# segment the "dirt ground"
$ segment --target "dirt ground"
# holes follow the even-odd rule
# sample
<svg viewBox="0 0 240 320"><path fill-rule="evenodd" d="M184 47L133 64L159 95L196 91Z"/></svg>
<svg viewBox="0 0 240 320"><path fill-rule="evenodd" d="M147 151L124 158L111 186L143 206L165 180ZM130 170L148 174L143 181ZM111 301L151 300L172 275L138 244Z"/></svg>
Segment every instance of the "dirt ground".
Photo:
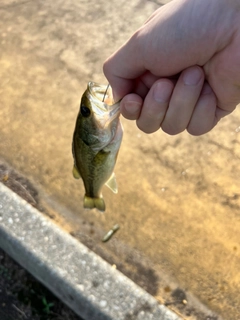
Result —
<svg viewBox="0 0 240 320"><path fill-rule="evenodd" d="M131 249L123 248L124 254L126 254L126 260L122 264L119 258L113 256L110 250L103 246L96 246L92 240L98 238L97 242L101 243L102 236L94 222L87 223L83 221L85 231L80 233L74 231L74 227L62 219L57 212L47 205L40 196L37 187L31 182L12 168L6 163L0 161L0 182L5 185L43 213L47 215L55 222L63 226L65 231L67 231L73 236L78 239L96 253L100 253L102 257L111 264L117 263L117 268L148 292L156 297L159 303L163 304L180 316L183 320L221 320L221 318L211 313L192 298L190 293L178 287L172 288L167 281L162 281L162 291L160 296L158 293L159 279L157 273L149 267L149 261L145 261L143 256L138 257ZM1 320L11 320L13 315L16 320L26 319L37 320L82 320L60 301L47 289L42 285L23 268L9 257L5 252L0 249L0 304L2 303L2 311L0 311ZM109 242L114 244L114 239ZM120 254L119 250L116 254Z"/></svg>

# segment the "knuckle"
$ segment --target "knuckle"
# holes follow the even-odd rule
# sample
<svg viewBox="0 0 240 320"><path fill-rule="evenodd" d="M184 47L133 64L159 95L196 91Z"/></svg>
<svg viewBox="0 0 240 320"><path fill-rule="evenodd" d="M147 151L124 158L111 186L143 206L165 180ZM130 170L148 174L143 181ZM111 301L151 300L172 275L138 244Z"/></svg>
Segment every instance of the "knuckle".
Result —
<svg viewBox="0 0 240 320"><path fill-rule="evenodd" d="M139 130L140 130L147 134L150 134L156 131L158 130L156 129L152 126L151 125L146 123L147 122L137 121L136 124Z"/></svg>
<svg viewBox="0 0 240 320"><path fill-rule="evenodd" d="M192 123L190 123L187 128L188 129L186 129L188 133L194 136L199 136L205 134L210 131L213 127L213 125L211 125L207 123L208 124L199 125Z"/></svg>
<svg viewBox="0 0 240 320"><path fill-rule="evenodd" d="M198 136L202 135L207 132L206 130L206 132L201 130L202 129L191 127L193 126L189 126L188 128L187 126L187 131L190 135L194 136Z"/></svg>
<svg viewBox="0 0 240 320"><path fill-rule="evenodd" d="M186 128L185 126L181 126L178 124L173 123L163 122L161 127L164 132L170 135L176 135L184 131Z"/></svg>

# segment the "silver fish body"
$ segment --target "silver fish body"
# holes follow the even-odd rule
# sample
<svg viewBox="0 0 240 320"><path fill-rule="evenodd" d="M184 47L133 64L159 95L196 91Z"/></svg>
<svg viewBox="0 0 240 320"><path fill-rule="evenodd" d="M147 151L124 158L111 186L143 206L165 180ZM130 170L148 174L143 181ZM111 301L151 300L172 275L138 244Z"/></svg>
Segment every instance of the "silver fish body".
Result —
<svg viewBox="0 0 240 320"><path fill-rule="evenodd" d="M117 186L114 173L113 172L122 139L123 132L120 120L120 104L118 103L112 105L106 101L112 101L111 90L107 86L89 82L88 86L82 97L79 111L73 136L73 142L72 146L74 161L73 176L76 178L82 178L85 188L84 207L89 209L96 208L101 211L105 211L105 203L102 194L103 185L106 184L113 192L117 193Z"/></svg>

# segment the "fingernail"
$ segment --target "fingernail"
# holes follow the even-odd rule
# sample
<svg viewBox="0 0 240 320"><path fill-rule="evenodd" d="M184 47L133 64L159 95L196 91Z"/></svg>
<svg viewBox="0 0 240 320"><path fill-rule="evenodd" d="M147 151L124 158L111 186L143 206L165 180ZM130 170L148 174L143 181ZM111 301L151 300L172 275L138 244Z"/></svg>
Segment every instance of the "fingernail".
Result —
<svg viewBox="0 0 240 320"><path fill-rule="evenodd" d="M185 71L184 75L183 76L183 80L186 85L194 85L198 84L198 83L202 77L202 73L200 69L198 68L192 68L192 69Z"/></svg>
<svg viewBox="0 0 240 320"><path fill-rule="evenodd" d="M155 100L155 101L160 102L167 102L169 99L171 95L172 91L172 85L168 82L167 82L162 81L155 84L153 90L153 96Z"/></svg>

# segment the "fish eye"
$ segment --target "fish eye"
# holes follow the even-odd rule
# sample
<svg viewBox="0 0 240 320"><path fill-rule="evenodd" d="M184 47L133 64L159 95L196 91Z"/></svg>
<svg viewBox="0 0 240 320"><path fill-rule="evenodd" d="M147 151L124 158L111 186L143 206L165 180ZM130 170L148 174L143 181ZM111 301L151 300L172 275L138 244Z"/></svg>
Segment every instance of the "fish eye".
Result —
<svg viewBox="0 0 240 320"><path fill-rule="evenodd" d="M91 113L90 109L87 107L83 105L81 105L80 112L81 110L81 115L84 117L89 117Z"/></svg>

